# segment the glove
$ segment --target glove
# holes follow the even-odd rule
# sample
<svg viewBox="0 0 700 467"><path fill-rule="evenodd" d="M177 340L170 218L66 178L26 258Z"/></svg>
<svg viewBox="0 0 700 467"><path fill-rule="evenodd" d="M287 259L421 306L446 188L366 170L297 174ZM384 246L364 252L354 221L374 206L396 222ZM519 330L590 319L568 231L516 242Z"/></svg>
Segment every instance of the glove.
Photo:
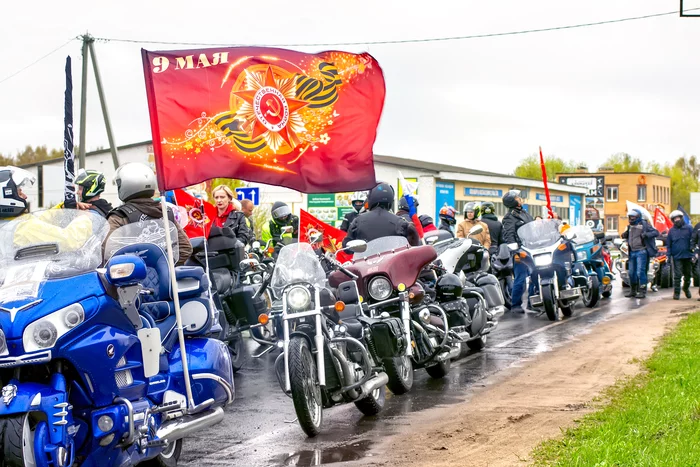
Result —
<svg viewBox="0 0 700 467"><path fill-rule="evenodd" d="M404 197L406 199L409 209L409 215L412 217L417 214L417 210L415 206L415 202L413 197L409 194L405 194Z"/></svg>

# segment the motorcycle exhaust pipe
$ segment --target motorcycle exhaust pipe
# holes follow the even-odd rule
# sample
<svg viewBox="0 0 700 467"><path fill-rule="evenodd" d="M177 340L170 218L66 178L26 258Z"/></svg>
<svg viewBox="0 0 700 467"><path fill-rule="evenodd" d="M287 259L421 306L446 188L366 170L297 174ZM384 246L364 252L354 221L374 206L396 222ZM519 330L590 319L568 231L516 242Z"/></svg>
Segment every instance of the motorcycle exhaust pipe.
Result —
<svg viewBox="0 0 700 467"><path fill-rule="evenodd" d="M461 351L461 346L456 346L458 347L452 347L449 351L445 352L442 353L437 356L437 360L441 362L449 360L455 359L460 355Z"/></svg>
<svg viewBox="0 0 700 467"><path fill-rule="evenodd" d="M361 399L368 396L374 391L386 385L389 381L388 375L384 372L375 374L377 375L370 379L361 385L362 391Z"/></svg>
<svg viewBox="0 0 700 467"><path fill-rule="evenodd" d="M187 415L164 424L157 430L156 435L160 440L166 440L171 443L180 439L199 433L206 428L222 421L224 417L224 410L220 406L194 415Z"/></svg>

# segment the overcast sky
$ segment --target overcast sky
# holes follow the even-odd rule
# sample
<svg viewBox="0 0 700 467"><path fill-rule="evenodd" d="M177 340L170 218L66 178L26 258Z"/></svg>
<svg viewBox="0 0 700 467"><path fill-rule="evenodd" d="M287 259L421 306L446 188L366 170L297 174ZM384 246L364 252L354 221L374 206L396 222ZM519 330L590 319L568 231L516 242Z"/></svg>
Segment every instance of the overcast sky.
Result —
<svg viewBox="0 0 700 467"><path fill-rule="evenodd" d="M621 23L541 33L440 42L335 47L353 52L368 51L377 59L385 72L387 97L374 153L428 160L505 173L542 144L545 153L588 163L592 168L615 152L627 152L646 161L670 161L682 155L700 154L700 20L674 15ZM0 34L0 80L86 30L96 37L189 42L254 44L337 43L471 35L580 24L678 10L679 0L589 0L582 2L555 0L505 0L494 2L467 0L394 1L372 0L305 2L274 0L214 2L186 2L174 0L68 1L4 1ZM0 84L0 153L13 153L28 144L62 148L63 120L64 61L67 54L73 57L75 124L79 123L80 75L80 42L76 41L13 78ZM99 42L95 43L117 144L121 145L151 139L139 44ZM89 75L87 149L108 145L93 75ZM179 49L183 46L143 45L150 50ZM293 48L313 52L323 48Z"/></svg>

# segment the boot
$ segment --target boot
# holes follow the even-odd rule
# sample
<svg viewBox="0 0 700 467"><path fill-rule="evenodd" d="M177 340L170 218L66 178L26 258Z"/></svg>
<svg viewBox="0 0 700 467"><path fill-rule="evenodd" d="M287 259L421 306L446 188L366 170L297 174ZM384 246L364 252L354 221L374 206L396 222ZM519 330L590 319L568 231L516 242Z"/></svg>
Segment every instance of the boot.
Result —
<svg viewBox="0 0 700 467"><path fill-rule="evenodd" d="M637 284L630 284L630 287L628 293L627 292L624 296L628 298L635 298L637 291ZM700 297L698 300L700 301Z"/></svg>
<svg viewBox="0 0 700 467"><path fill-rule="evenodd" d="M645 284L641 284L639 287L638 291L635 298L640 299L645 299L646 297L647 289L647 285Z"/></svg>
<svg viewBox="0 0 700 467"><path fill-rule="evenodd" d="M673 299L674 300L679 300L680 298L680 288L674 288Z"/></svg>
<svg viewBox="0 0 700 467"><path fill-rule="evenodd" d="M691 299L692 297L692 295L689 286L688 286L684 288L683 291L687 299Z"/></svg>

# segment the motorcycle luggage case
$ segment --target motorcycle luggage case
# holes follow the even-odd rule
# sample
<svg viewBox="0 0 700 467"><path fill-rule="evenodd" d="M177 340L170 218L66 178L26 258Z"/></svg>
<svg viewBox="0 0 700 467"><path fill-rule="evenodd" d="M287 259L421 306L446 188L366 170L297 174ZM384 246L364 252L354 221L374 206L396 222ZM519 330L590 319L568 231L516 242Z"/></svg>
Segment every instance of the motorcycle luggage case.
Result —
<svg viewBox="0 0 700 467"><path fill-rule="evenodd" d="M490 310L496 307L501 307L505 305L505 301L502 292L500 284L497 278L490 274L486 274L479 277L476 282L477 286L482 288L484 292L484 297Z"/></svg>
<svg viewBox="0 0 700 467"><path fill-rule="evenodd" d="M233 312L239 320L242 320L251 325L258 323L258 316L267 311L267 304L263 296L261 295L254 299L253 296L258 288L253 286L243 286L233 290L226 299Z"/></svg>
<svg viewBox="0 0 700 467"><path fill-rule="evenodd" d="M402 355L406 348L406 344L404 335L403 324L400 318L387 318L379 320L372 320L370 327L372 339L377 353L380 358L390 358Z"/></svg>
<svg viewBox="0 0 700 467"><path fill-rule="evenodd" d="M215 252L218 254L209 257L209 265L210 269L225 268L234 271L238 271L240 262L246 258L245 248L243 243L234 238L224 237L214 237L209 239L208 250L210 253Z"/></svg>

